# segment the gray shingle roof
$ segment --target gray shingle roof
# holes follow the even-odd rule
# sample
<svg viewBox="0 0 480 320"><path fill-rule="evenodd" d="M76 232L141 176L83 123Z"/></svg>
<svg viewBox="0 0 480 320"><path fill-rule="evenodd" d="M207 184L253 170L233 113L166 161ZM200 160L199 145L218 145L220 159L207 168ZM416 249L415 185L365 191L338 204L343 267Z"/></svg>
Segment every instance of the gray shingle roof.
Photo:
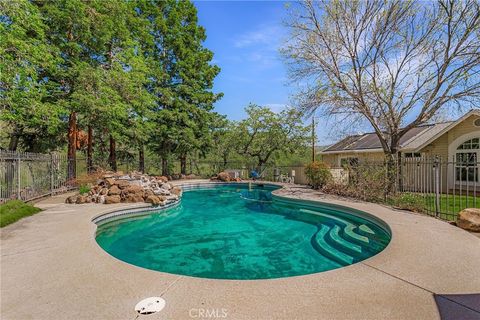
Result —
<svg viewBox="0 0 480 320"><path fill-rule="evenodd" d="M382 147L378 136L374 133L365 133L367 134L349 136L345 138L324 150L322 152L357 151L362 150L366 151L370 149L381 149ZM441 123L429 125L424 125L413 128L406 133L400 140L400 149L415 149L423 144L453 122L444 122L446 123Z"/></svg>

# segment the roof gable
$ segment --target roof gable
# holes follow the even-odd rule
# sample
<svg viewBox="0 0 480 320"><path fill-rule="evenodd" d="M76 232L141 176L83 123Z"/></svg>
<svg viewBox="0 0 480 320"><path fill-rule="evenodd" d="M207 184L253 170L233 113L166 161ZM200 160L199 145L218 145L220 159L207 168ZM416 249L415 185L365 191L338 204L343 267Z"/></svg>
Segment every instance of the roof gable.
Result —
<svg viewBox="0 0 480 320"><path fill-rule="evenodd" d="M420 126L410 129L400 140L400 150L418 150L422 148L435 140L443 134L465 120L470 116L474 114L480 116L480 109L474 109L455 121ZM376 133L365 133L367 134L349 136L336 143L322 151L321 153L359 152L376 152L382 150L382 146Z"/></svg>

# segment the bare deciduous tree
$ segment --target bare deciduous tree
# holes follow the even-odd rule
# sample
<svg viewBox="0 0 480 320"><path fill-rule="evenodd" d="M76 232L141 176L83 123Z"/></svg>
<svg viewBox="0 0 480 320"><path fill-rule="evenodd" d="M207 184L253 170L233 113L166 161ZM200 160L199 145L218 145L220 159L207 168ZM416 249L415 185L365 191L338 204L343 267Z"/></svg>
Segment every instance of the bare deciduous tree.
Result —
<svg viewBox="0 0 480 320"><path fill-rule="evenodd" d="M291 37L282 50L290 69L293 81L306 81L310 84L299 94L301 107L307 110L322 109L328 114L342 114L365 119L374 129L388 158L393 161L397 155L400 139L409 130L428 121L441 109L461 105L465 108L480 106L480 2L476 0L427 2L407 1L346 1L305 1L293 7L291 20L287 22L291 31Z"/></svg>

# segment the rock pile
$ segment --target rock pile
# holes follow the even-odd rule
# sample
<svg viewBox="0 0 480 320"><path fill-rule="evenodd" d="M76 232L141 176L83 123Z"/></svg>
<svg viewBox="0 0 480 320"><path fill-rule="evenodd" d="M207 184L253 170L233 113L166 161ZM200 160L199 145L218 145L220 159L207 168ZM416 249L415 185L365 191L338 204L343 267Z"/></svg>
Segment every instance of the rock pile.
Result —
<svg viewBox="0 0 480 320"><path fill-rule="evenodd" d="M155 205L162 205L179 200L182 194L182 188L173 186L168 182L168 178L163 176L150 176L137 172L133 172L125 175L121 173L105 173L100 180L98 179L96 185L92 186L87 194L78 194L71 196L66 199L66 203L76 204L91 203L101 203L108 204L124 202L129 203L142 202L151 203Z"/></svg>
<svg viewBox="0 0 480 320"><path fill-rule="evenodd" d="M239 177L235 178L231 177L229 173L227 172L220 172L209 180L214 181L233 182L240 182L241 180Z"/></svg>

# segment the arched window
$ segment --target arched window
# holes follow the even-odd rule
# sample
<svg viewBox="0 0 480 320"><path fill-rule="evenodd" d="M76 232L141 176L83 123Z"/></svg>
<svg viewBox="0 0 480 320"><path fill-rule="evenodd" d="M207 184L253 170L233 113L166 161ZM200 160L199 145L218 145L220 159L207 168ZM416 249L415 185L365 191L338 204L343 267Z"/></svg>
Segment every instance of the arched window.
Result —
<svg viewBox="0 0 480 320"><path fill-rule="evenodd" d="M479 172L480 150L480 138L473 138L466 141L459 145L457 148L455 156L456 162L456 180L464 182L479 182Z"/></svg>

